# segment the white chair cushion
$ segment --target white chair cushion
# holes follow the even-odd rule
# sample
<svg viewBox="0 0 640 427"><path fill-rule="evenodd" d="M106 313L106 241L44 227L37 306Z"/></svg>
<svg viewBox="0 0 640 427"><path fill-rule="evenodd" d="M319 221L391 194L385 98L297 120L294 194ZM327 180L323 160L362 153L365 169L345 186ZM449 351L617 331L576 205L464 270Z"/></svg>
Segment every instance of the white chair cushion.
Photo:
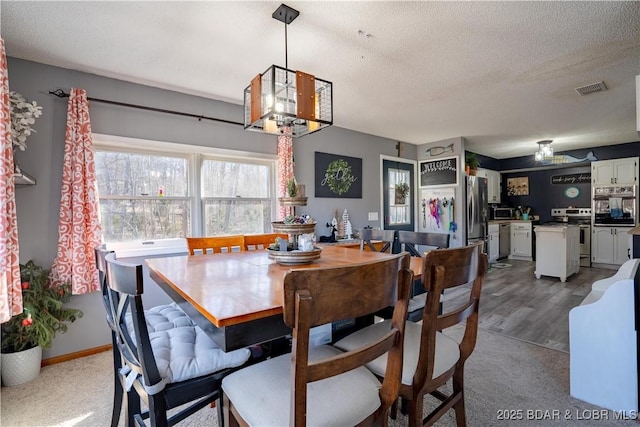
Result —
<svg viewBox="0 0 640 427"><path fill-rule="evenodd" d="M148 332L150 333L162 331L178 327L194 327L195 325L191 318L174 302L164 305L159 305L151 308L145 311L145 317L147 324ZM127 328L133 338L133 323L130 314L127 314L125 320Z"/></svg>
<svg viewBox="0 0 640 427"><path fill-rule="evenodd" d="M411 385L417 367L421 336L421 325L407 320L405 329L402 382L406 385ZM459 346L455 340L442 333L436 332L436 351L433 376L436 377L453 367L460 357ZM334 344L339 349L350 351L382 335L391 329L391 320L385 320L357 331ZM387 356L383 355L369 363L367 367L377 375L383 377L386 369Z"/></svg>
<svg viewBox="0 0 640 427"><path fill-rule="evenodd" d="M149 333L161 331L177 327L191 327L195 325L190 317L174 302L173 303L153 307L145 311L145 316Z"/></svg>
<svg viewBox="0 0 640 427"><path fill-rule="evenodd" d="M250 349L242 349L230 352L224 352L198 327L179 327L149 334L151 344L160 375L168 383L174 383L212 373L223 369L240 366L250 358Z"/></svg>
<svg viewBox="0 0 640 427"><path fill-rule="evenodd" d="M233 403L244 420L253 426L289 426L291 390L291 354L286 354L239 370L225 377L222 383L223 391ZM307 415L307 426L352 426L357 424L375 411L380 405L379 391L380 383L370 371L362 367L340 375L308 384ZM317 360L342 353L331 346L322 345L310 349L310 360Z"/></svg>
<svg viewBox="0 0 640 427"><path fill-rule="evenodd" d="M408 306L408 312L411 313L416 310L423 309L425 305L427 293L426 292L417 295L411 298L410 298Z"/></svg>

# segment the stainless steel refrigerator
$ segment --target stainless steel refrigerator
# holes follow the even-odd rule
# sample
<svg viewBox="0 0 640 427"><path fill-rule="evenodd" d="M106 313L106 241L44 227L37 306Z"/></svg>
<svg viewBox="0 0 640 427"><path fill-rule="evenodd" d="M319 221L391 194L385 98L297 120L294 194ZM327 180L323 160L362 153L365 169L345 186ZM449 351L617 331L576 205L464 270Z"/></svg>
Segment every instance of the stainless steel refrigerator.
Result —
<svg viewBox="0 0 640 427"><path fill-rule="evenodd" d="M466 176L465 196L467 213L465 220L466 222L465 233L465 237L468 244L480 241L485 242L485 250L488 233L488 184L486 178L473 176Z"/></svg>

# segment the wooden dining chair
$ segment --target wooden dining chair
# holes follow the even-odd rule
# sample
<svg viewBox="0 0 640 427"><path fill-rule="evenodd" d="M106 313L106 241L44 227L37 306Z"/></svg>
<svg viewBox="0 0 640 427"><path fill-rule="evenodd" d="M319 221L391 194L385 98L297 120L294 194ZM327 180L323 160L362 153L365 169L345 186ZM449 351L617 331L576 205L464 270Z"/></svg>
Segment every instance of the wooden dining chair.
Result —
<svg viewBox="0 0 640 427"><path fill-rule="evenodd" d="M211 253L240 252L245 250L245 240L243 235L232 235L230 236L198 237L188 237L186 238L189 255L201 255Z"/></svg>
<svg viewBox="0 0 640 427"><path fill-rule="evenodd" d="M455 411L457 426L466 426L464 399L464 365L475 347L478 324L478 309L482 285L488 262L481 243L463 247L430 251L424 255L422 277L428 294L422 324L407 321L404 345L404 358L400 396L408 402L409 426L432 425L452 407ZM386 320L358 331L336 343L336 347L349 351L372 339L385 333L392 327L391 321ZM439 304L442 290L461 287L471 284L471 290L463 303L450 307L443 313L439 314ZM372 361L366 366L382 379L398 373L386 370L386 361L385 357ZM434 396L442 403L423 420L424 397L428 394ZM440 331L458 324L465 330L459 342ZM446 394L439 389L452 378L452 394ZM395 418L395 404L391 418Z"/></svg>
<svg viewBox="0 0 640 427"><path fill-rule="evenodd" d="M397 397L402 359L402 344L409 288L413 275L410 266L409 254L404 253L390 258L345 267L293 269L284 278L284 322L293 329L292 352L238 370L223 379L225 415L230 425L299 426L333 425L338 426L371 425L385 425L390 407ZM309 348L310 328L335 321L366 315L395 302L396 313L386 334L351 351L343 352L329 345L321 345ZM392 373L380 383L364 365L388 352L385 368Z"/></svg>
<svg viewBox="0 0 640 427"><path fill-rule="evenodd" d="M397 239L397 232L393 230L378 230L365 228L360 230L360 249L381 252L392 253L393 244ZM395 253L399 253L401 251L397 250Z"/></svg>
<svg viewBox="0 0 640 427"><path fill-rule="evenodd" d="M283 239L288 240L288 235L279 233L271 233L267 234L244 235L244 247L246 251L258 250L267 249L270 245L275 243L276 239L279 237Z"/></svg>
<svg viewBox="0 0 640 427"><path fill-rule="evenodd" d="M398 233L398 240L401 246L401 249L408 252L413 256L420 257L426 250L449 248L450 242L450 233L418 232L399 230ZM422 251L418 250L417 246L425 246Z"/></svg>
<svg viewBox="0 0 640 427"><path fill-rule="evenodd" d="M446 233L422 232L418 232L398 230L398 246L403 250L408 252L415 257L420 257L427 251L437 249L449 248L450 240L450 234ZM425 290L421 280L416 280L413 285L408 312L408 320L416 322L422 319L423 310L426 300ZM441 298L441 303L443 302L445 298ZM388 318L388 315L380 317ZM443 295L447 294L446 290Z"/></svg>
<svg viewBox="0 0 640 427"><path fill-rule="evenodd" d="M171 426L183 420L200 409L219 399L221 391L220 385L223 377L250 358L250 350L244 349L224 353L198 326L172 328L150 333L143 304L143 267L139 264L131 264L115 259L115 253L106 254L107 285L114 296L112 300L118 348L122 357L123 368L120 373L129 393L135 393L146 405L146 409L131 413L136 425L145 426L144 419L149 419L151 426ZM221 405L218 405L219 426L223 424ZM168 411L180 407L169 415Z"/></svg>

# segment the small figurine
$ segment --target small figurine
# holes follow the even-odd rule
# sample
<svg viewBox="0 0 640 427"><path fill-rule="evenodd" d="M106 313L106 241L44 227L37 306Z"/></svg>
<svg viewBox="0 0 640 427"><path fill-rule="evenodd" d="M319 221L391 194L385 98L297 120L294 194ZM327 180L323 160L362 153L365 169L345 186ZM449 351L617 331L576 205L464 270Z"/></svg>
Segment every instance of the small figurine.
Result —
<svg viewBox="0 0 640 427"><path fill-rule="evenodd" d="M346 209L345 209L342 217L343 223L343 234L342 234L345 239L352 239L352 228L351 224L349 220L349 214L348 214Z"/></svg>
<svg viewBox="0 0 640 427"><path fill-rule="evenodd" d="M334 225L330 223L326 223L326 227L331 228L331 236L320 236L319 242L331 243L335 243L336 241L336 233L337 229Z"/></svg>

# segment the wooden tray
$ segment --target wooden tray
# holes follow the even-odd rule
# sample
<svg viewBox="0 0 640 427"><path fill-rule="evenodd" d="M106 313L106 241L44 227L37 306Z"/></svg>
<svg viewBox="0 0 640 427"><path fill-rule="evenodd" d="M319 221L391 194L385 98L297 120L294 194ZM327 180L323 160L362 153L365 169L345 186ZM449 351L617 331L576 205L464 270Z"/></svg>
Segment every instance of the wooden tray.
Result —
<svg viewBox="0 0 640 427"><path fill-rule="evenodd" d="M306 206L307 204L307 197L279 197L278 200L281 206Z"/></svg>
<svg viewBox="0 0 640 427"><path fill-rule="evenodd" d="M279 264L286 265L308 264L319 258L321 253L322 249L318 247L314 247L313 251L300 251L296 250L288 251L278 251L270 249L267 249L268 257Z"/></svg>
<svg viewBox="0 0 640 427"><path fill-rule="evenodd" d="M314 233L315 229L316 223L306 224L286 224L281 221L277 222L272 222L272 228L275 233L279 233L296 235L303 234Z"/></svg>

